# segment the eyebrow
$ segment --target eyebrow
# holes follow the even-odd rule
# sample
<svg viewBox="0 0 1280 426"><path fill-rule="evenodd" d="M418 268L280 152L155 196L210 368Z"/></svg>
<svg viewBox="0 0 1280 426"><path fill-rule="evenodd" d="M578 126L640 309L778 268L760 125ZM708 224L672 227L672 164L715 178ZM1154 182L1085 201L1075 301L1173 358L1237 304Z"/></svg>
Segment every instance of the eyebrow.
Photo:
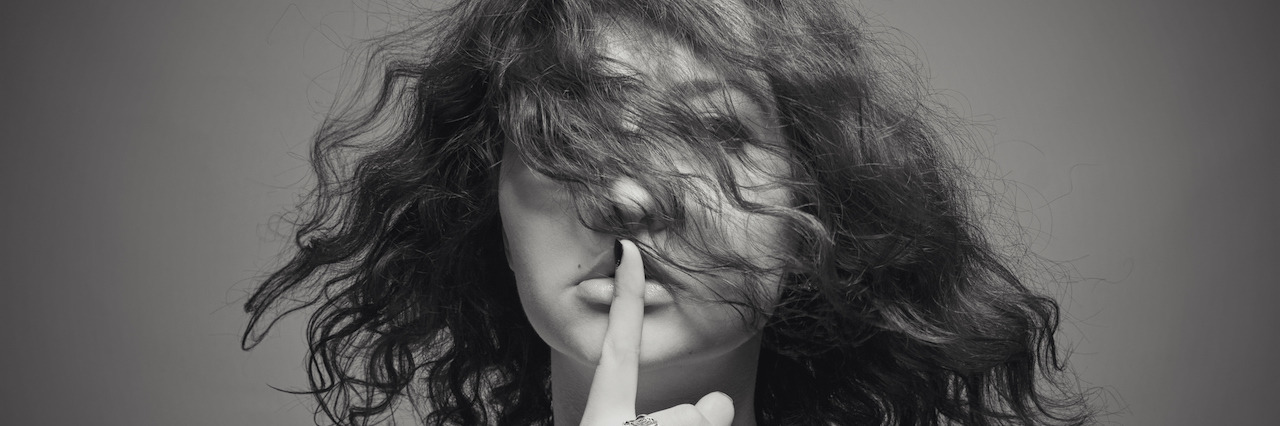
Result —
<svg viewBox="0 0 1280 426"><path fill-rule="evenodd" d="M685 102L693 98L705 96L718 92L734 91L745 95L749 104L755 107L758 112L748 113L741 108L733 107L725 117L747 131L748 136L757 144L767 144L775 141L774 136L769 130L771 119L774 113L772 109L765 106L773 105L759 95L757 91L751 89L752 86L738 79L728 77L723 79L697 78L675 82L666 91ZM756 124L750 126L744 119Z"/></svg>
<svg viewBox="0 0 1280 426"><path fill-rule="evenodd" d="M683 99L707 95L717 92L731 90L744 94L747 98L757 109L762 116L758 118L768 120L772 108L765 107L770 104L748 85L738 79L727 78L722 80L718 79L695 79L680 81L673 84L668 91Z"/></svg>

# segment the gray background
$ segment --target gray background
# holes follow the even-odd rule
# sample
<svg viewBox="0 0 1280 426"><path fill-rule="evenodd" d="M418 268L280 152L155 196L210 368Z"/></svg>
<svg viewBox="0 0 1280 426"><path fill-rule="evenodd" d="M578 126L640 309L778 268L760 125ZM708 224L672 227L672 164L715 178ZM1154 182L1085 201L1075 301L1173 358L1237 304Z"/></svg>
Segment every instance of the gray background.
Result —
<svg viewBox="0 0 1280 426"><path fill-rule="evenodd" d="M286 320L259 349L245 354L238 349L243 297L262 272L277 263L282 242L270 225L271 216L291 205L306 179L306 141L329 101L349 42L377 32L389 7L380 2L183 1L55 2L7 6L1 15L2 163L3 280L3 419L10 424L200 425L310 423L310 401L270 389L302 385L301 319ZM1082 279L1051 289L1065 304L1076 369L1085 384L1103 387L1115 423L1137 425L1267 424L1278 397L1276 286L1277 139L1271 127L1277 122L1276 7L1241 1L901 1L866 0L863 11L911 36L898 38L921 54L942 100L980 125L980 136L1031 230L1031 246L1050 259L1069 261Z"/></svg>

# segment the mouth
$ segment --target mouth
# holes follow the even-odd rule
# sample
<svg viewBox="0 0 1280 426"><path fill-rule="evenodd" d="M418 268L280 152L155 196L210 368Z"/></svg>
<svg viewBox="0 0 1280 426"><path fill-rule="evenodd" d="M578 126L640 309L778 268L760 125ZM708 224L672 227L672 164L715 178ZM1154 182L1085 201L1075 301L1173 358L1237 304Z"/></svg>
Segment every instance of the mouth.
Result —
<svg viewBox="0 0 1280 426"><path fill-rule="evenodd" d="M617 280L613 278L595 278L583 281L576 285L573 290L577 298L588 304L601 307L607 307L612 304ZM668 305L674 302L674 297L667 287L656 281L646 279L644 291L644 304L646 308Z"/></svg>
<svg viewBox="0 0 1280 426"><path fill-rule="evenodd" d="M584 276L574 289L580 299L592 304L606 306L611 305L616 281L616 265L615 256L612 249L603 252L595 259L591 268ZM656 256L644 256L642 261L645 279L645 307L669 304L674 301L673 291L679 288L679 283L668 268L655 260Z"/></svg>

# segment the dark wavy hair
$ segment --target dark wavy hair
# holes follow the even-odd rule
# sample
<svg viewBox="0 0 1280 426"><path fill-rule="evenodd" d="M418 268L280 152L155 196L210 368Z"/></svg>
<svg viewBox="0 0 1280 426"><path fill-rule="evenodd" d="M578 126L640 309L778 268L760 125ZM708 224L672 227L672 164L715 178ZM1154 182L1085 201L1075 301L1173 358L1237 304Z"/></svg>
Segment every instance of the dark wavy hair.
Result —
<svg viewBox="0 0 1280 426"><path fill-rule="evenodd" d="M864 21L848 9L820 0L745 0L739 9L704 0L471 0L423 16L412 26L374 42L359 89L331 112L317 134L311 158L317 180L296 217L296 253L264 281L245 305L251 316L242 344L251 349L281 316L299 310L312 310L308 328L310 389L326 419L336 424L366 424L388 418L399 404L410 404L425 424L550 424L549 351L525 318L506 259L497 203L498 172L504 144L518 148L531 168L566 184L578 202L578 213L591 229L626 236L629 230L610 210L600 188L620 175L636 178L665 202L659 212L691 246L713 247L697 226L683 226L681 191L697 184L660 166L673 144L712 165L710 178L737 208L778 218L797 236L796 250L779 256L785 283L780 303L766 316L754 412L761 424L1082 424L1092 420L1083 396L1073 388L1054 338L1060 321L1057 303L1029 289L992 246L970 205L974 178L955 163L956 138L935 108L928 108L920 85L882 45L870 40ZM619 21L671 39L733 78L751 73L764 79L741 89L774 105L785 147L769 147L792 163L786 176L773 176L795 194L793 206L761 206L742 199L731 164L739 131L667 100L634 76L610 71L598 49L601 28ZM707 248L708 265L684 266L693 269L759 267ZM647 126L638 130L619 123L619 117L643 117ZM724 298L762 313L760 303Z"/></svg>

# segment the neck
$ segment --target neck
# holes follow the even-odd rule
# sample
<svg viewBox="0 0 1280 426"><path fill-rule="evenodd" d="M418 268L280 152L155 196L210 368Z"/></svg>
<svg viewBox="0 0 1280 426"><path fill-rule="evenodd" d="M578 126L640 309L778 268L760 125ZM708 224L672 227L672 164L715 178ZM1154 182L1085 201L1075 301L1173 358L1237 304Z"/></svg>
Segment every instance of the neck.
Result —
<svg viewBox="0 0 1280 426"><path fill-rule="evenodd" d="M719 356L672 365L656 366L641 365L637 393L636 409L639 414L652 413L682 404L693 404L708 393L719 391L733 399L735 416L731 426L755 426L754 407L754 393L760 344L758 335L732 351ZM556 426L578 426L586 403L596 365L584 363L552 350L551 354L552 407Z"/></svg>

